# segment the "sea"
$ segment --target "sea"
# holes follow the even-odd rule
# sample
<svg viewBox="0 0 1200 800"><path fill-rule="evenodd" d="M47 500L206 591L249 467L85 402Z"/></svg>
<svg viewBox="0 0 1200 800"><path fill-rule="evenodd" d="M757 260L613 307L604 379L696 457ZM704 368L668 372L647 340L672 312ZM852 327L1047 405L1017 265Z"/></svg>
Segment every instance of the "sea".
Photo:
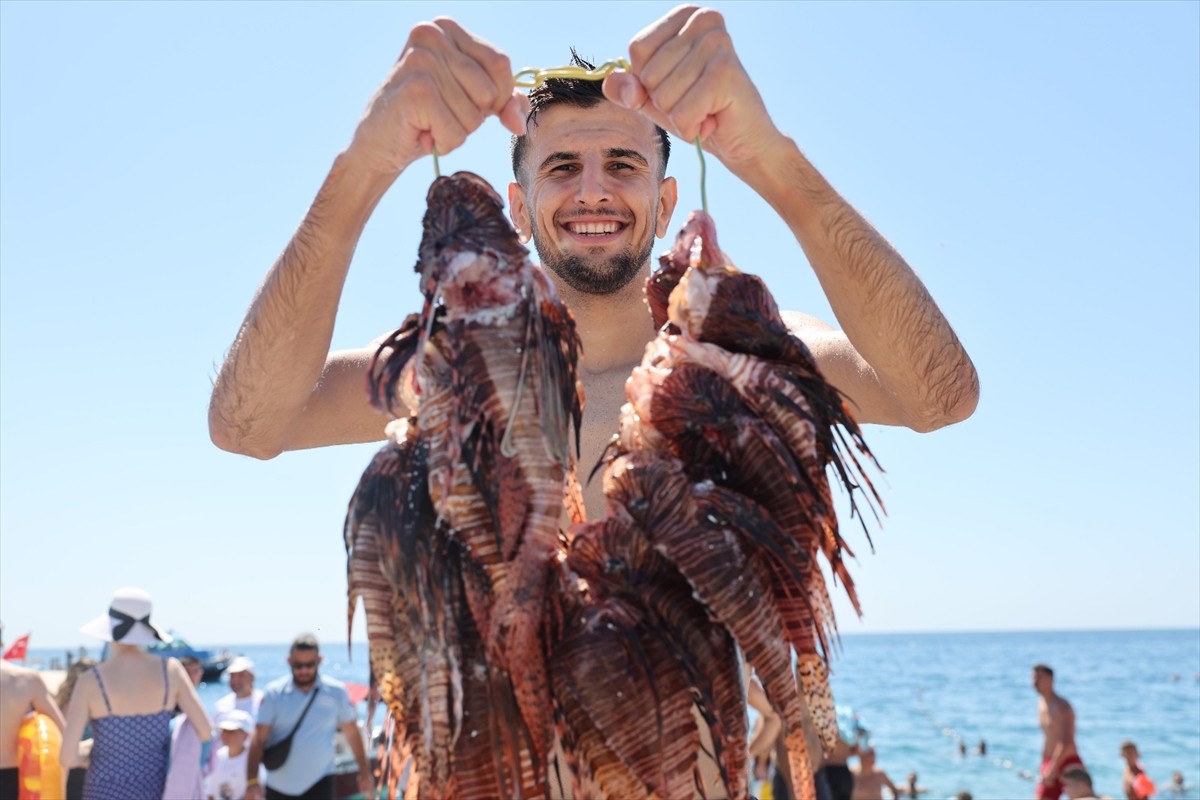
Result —
<svg viewBox="0 0 1200 800"><path fill-rule="evenodd" d="M1172 630L878 634L844 634L832 661L832 685L837 706L858 716L877 752L878 766L901 788L911 770L917 773L924 800L951 798L964 789L976 800L1018 800L1032 797L1041 754L1041 733L1037 723L1037 696L1032 687L1031 666L1042 662L1054 668L1056 690L1071 702L1077 716L1077 744L1100 796L1123 798L1120 744L1126 739L1136 742L1145 769L1160 789L1155 798L1200 798L1200 629ZM323 643L323 673L341 680L366 684L369 677L367 646ZM247 656L255 662L258 687L287 673L287 643L248 645L217 643L202 646ZM198 692L209 709L229 688L221 681L202 684ZM45 663L64 659L64 651L30 648L30 661ZM1183 773L1185 790L1181 795L1168 792L1173 772ZM377 724L384 714L380 708L374 716ZM987 752L978 753L981 740Z"/></svg>

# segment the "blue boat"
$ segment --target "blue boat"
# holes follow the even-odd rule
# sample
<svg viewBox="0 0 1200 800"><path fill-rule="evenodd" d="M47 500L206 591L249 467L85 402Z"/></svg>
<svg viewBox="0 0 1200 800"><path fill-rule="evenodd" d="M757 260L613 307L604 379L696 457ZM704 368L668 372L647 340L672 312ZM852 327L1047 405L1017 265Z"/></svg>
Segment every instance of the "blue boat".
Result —
<svg viewBox="0 0 1200 800"><path fill-rule="evenodd" d="M194 648L182 637L173 631L169 631L174 639L169 643L160 643L146 647L147 651L165 658L170 657L181 658L187 656L192 656L200 660L204 671L203 680L207 682L218 681L233 656L224 648L218 653L205 649Z"/></svg>

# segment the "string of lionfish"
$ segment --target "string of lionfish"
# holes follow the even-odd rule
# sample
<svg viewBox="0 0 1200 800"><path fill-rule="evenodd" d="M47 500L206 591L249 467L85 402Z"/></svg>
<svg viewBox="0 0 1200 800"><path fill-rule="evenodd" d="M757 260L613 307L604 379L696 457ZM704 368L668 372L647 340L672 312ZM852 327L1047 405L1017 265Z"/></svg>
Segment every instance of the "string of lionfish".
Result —
<svg viewBox="0 0 1200 800"><path fill-rule="evenodd" d="M576 367L581 347L572 317L505 217L501 198L481 177L461 172L436 179L429 190L417 265L424 304L378 349L368 373L370 400L393 418L351 501L344 528L351 621L360 597L366 613L372 674L393 725L388 796L403 789L408 797L749 798L747 672L753 670L780 719L797 796L815 796L806 729L814 729L823 748L831 748L838 733L827 667L837 628L821 559L860 612L831 495L830 474L849 491L851 515L883 506L862 467L876 464L841 395L823 379L808 348L788 330L763 280L738 270L719 249L714 222L705 211L693 212L645 286L657 333L629 378L615 436L600 465L607 513L585 520L577 464L584 398Z"/></svg>

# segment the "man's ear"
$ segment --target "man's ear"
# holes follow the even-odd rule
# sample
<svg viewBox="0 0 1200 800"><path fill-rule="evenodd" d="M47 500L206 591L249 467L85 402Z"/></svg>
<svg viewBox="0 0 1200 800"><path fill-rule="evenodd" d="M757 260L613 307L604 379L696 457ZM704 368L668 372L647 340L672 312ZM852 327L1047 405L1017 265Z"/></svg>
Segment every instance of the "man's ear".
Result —
<svg viewBox="0 0 1200 800"><path fill-rule="evenodd" d="M656 220L656 237L663 238L667 233L669 224L678 200L677 184L674 178L669 176L660 181L659 192L659 208Z"/></svg>
<svg viewBox="0 0 1200 800"><path fill-rule="evenodd" d="M518 234L519 240L524 244L530 241L532 230L532 226L528 208L526 204L524 188L518 182L509 182L508 193L510 218Z"/></svg>

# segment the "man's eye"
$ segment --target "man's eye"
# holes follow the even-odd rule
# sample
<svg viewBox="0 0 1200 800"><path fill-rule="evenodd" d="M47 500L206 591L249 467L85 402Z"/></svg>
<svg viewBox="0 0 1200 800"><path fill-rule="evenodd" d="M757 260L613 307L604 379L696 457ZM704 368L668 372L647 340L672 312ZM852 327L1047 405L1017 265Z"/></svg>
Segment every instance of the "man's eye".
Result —
<svg viewBox="0 0 1200 800"><path fill-rule="evenodd" d="M576 165L572 164L559 164L551 168L551 172L567 172L576 170Z"/></svg>

